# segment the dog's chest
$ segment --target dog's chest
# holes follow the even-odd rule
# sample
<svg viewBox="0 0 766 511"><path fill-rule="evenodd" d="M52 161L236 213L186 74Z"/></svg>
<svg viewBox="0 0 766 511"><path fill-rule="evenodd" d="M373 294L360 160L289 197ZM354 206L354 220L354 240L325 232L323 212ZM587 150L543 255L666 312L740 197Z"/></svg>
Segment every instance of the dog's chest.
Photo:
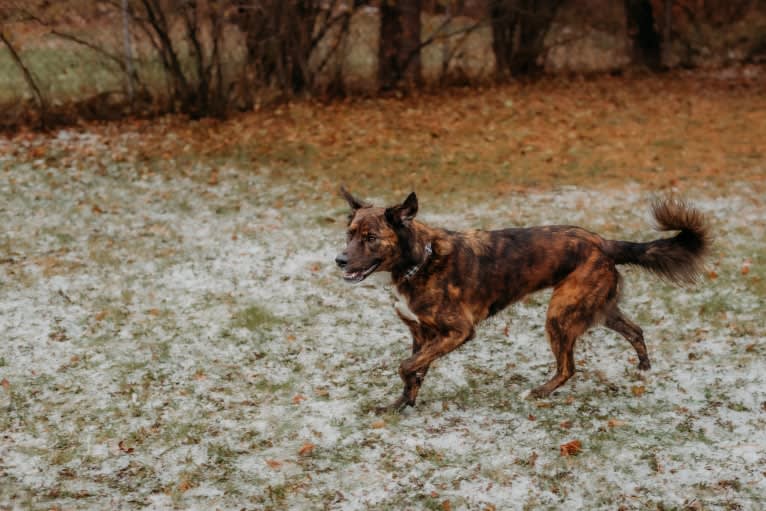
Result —
<svg viewBox="0 0 766 511"><path fill-rule="evenodd" d="M414 313L410 307L409 301L406 296L398 292L397 287L396 289L395 285L393 289L396 300L394 307L401 317L414 322L419 323L419 317Z"/></svg>

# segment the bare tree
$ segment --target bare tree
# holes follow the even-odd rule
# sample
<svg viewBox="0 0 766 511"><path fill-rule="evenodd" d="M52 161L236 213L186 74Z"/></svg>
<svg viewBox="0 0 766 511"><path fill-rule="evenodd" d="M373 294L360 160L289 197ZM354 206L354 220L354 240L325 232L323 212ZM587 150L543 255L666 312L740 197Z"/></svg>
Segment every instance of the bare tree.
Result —
<svg viewBox="0 0 766 511"><path fill-rule="evenodd" d="M492 0L491 9L491 18L493 33L493 47L497 63L497 69L500 77L528 74L540 69L539 57L544 50L544 41L562 0Z"/></svg>
<svg viewBox="0 0 766 511"><path fill-rule="evenodd" d="M236 0L238 7L235 21L246 37L247 61L254 87L268 86L274 87L289 95L313 90L317 75L323 72L327 63L339 48L339 44L347 34L350 18L356 5L340 0ZM335 42L316 66L310 65L311 56L317 49L321 41L330 34Z"/></svg>
<svg viewBox="0 0 766 511"><path fill-rule="evenodd" d="M382 0L380 7L379 81L382 89L387 90L395 87L403 83L407 86L416 86L421 84L420 50L422 46L420 38L421 30L421 0Z"/></svg>

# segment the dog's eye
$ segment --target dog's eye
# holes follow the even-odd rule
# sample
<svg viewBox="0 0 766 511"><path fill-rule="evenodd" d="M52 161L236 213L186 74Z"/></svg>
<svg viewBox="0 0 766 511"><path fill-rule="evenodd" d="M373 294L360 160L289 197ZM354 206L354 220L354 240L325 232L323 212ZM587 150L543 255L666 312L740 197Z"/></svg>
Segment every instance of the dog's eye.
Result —
<svg viewBox="0 0 766 511"><path fill-rule="evenodd" d="M368 242L373 242L378 239L377 238L376 236L372 234L369 234L365 236L365 241Z"/></svg>

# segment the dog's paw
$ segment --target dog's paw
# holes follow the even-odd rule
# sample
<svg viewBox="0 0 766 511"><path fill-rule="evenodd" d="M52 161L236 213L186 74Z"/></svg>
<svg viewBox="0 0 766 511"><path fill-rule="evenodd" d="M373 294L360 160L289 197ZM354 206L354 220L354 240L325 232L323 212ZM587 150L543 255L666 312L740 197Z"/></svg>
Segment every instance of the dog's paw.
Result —
<svg viewBox="0 0 766 511"><path fill-rule="evenodd" d="M544 385L532 389L527 391L525 399L530 400L534 400L539 399L546 398L553 392Z"/></svg>
<svg viewBox="0 0 766 511"><path fill-rule="evenodd" d="M397 414L401 413L408 405L412 406L403 395L390 405L377 407L374 411L376 415Z"/></svg>
<svg viewBox="0 0 766 511"><path fill-rule="evenodd" d="M651 366L649 359L647 358L648 359L640 360L638 365L638 369L644 371L648 370L652 367Z"/></svg>

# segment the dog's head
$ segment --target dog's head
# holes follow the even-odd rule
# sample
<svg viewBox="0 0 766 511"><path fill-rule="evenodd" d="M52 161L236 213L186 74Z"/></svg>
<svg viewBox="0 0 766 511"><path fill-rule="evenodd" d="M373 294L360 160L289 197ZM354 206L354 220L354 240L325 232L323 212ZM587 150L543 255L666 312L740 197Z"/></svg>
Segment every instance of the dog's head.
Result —
<svg viewBox="0 0 766 511"><path fill-rule="evenodd" d="M375 271L390 271L403 260L403 252L407 251L410 228L418 209L418 202L414 191L401 204L387 208L375 207L354 197L345 188L341 188L341 193L351 208L347 230L347 242L345 250L337 256L335 260L339 267L344 270L343 278L350 282L360 282Z"/></svg>

